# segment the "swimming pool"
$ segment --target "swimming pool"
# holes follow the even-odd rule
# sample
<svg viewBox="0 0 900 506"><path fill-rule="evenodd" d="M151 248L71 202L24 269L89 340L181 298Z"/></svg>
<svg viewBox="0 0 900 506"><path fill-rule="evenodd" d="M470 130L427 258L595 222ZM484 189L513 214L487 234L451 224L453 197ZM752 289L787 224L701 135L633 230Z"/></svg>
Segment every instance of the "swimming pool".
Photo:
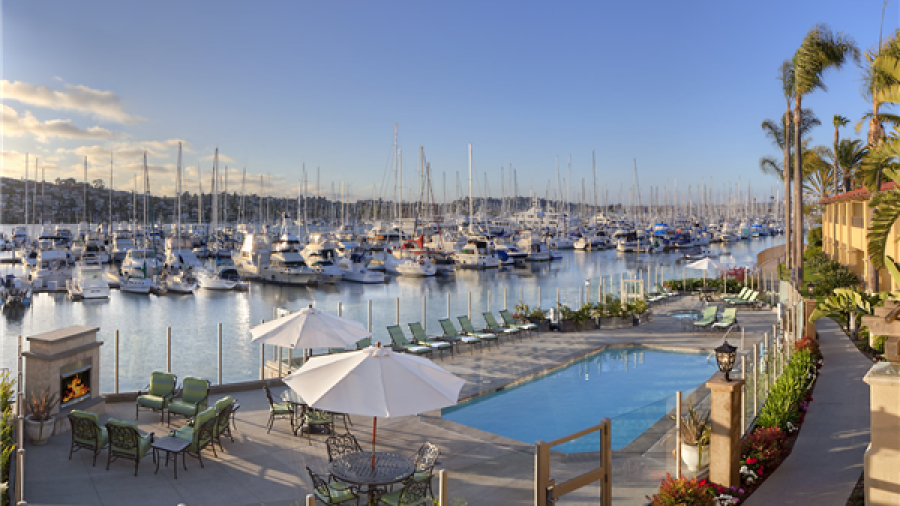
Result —
<svg viewBox="0 0 900 506"><path fill-rule="evenodd" d="M718 369L708 353L683 353L654 350L642 347L628 347L603 350L575 362L568 366L508 389L498 391L443 410L441 418L530 444L538 440L551 441L596 425L606 416L612 419L611 435L613 450L625 447L673 408L675 391L681 390L686 395L710 377ZM553 448L568 453L600 451L599 434L595 433Z"/></svg>

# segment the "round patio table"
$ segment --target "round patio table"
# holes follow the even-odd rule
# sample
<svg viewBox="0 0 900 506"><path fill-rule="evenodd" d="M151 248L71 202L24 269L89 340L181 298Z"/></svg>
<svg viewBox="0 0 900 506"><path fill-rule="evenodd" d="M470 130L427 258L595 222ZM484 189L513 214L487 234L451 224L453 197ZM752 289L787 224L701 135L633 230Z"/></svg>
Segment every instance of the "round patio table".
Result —
<svg viewBox="0 0 900 506"><path fill-rule="evenodd" d="M342 481L356 485L366 486L369 502L373 499L373 493L380 487L403 481L413 475L415 468L413 460L402 455L390 452L375 452L374 467L372 463L372 452L364 451L345 455L332 461L330 465L330 473Z"/></svg>

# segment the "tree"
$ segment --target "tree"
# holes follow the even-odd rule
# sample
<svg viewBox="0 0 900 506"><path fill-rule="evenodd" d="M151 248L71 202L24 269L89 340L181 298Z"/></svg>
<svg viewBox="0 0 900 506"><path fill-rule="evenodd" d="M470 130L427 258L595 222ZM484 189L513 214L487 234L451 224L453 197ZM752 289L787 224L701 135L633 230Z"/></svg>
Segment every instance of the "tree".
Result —
<svg viewBox="0 0 900 506"><path fill-rule="evenodd" d="M842 178L844 183L844 192L849 191L847 176L842 176L842 167L839 163L840 161L837 156L833 158L835 179L835 194L840 193L841 180L836 178ZM833 153L838 153L839 137L839 128L847 125L849 121L847 118L836 114L833 119L833 123L835 128Z"/></svg>
<svg viewBox="0 0 900 506"><path fill-rule="evenodd" d="M793 182L794 173L790 168L794 165L790 155L793 145L793 140L790 134L793 128L792 122L788 119L790 116L787 112L782 118L780 123L770 119L765 120L761 126L766 136L772 140L773 145L783 152L788 151L785 157L786 166L772 158L767 156L760 159L760 168L762 172L774 176L783 181L785 171L783 167L788 166L787 172ZM801 114L801 138L806 138L813 128L821 124L810 109L804 109Z"/></svg>
<svg viewBox="0 0 900 506"><path fill-rule="evenodd" d="M101 179L96 179L92 181L91 186L96 189L104 189L105 187L104 181Z"/></svg>
<svg viewBox="0 0 900 506"><path fill-rule="evenodd" d="M862 181L861 176L863 171L862 166L864 159L868 153L868 149L860 139L842 139L836 146L836 151L829 150L827 156L835 167L840 167L842 171L843 180L842 184L844 191L849 191ZM869 189L869 185L862 184Z"/></svg>
<svg viewBox="0 0 900 506"><path fill-rule="evenodd" d="M836 35L824 24L818 24L807 33L792 60L794 80L794 146L800 146L800 116L802 108L802 98L819 88L826 90L822 77L825 70L832 67L840 69L849 56L858 62L859 52L853 39L841 33ZM800 185L794 185L794 248L795 272L794 280L798 285L803 279L802 255L803 243L803 208ZM794 149L794 168L796 181L802 180L802 149Z"/></svg>

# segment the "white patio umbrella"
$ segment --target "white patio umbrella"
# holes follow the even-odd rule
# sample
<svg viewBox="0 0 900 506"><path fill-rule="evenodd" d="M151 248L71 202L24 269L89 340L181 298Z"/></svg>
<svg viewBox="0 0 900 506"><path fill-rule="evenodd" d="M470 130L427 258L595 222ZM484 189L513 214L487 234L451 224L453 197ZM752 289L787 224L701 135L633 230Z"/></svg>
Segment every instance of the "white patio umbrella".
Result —
<svg viewBox="0 0 900 506"><path fill-rule="evenodd" d="M361 323L320 311L310 306L288 316L269 321L250 329L253 342L297 349L326 348L338 348L355 347L358 341L372 335Z"/></svg>
<svg viewBox="0 0 900 506"><path fill-rule="evenodd" d="M284 378L284 382L305 400L308 405L318 409L373 417L373 466L377 425L377 417L394 417L410 415L438 409L456 404L464 380L443 369L427 359L408 354L395 353L389 348L374 346L359 351L312 358L297 371Z"/></svg>
<svg viewBox="0 0 900 506"><path fill-rule="evenodd" d="M708 257L704 257L703 259L695 261L690 263L685 266L687 268L695 269L704 271L704 286L706 286L706 274L707 270L712 269L721 269L721 265Z"/></svg>

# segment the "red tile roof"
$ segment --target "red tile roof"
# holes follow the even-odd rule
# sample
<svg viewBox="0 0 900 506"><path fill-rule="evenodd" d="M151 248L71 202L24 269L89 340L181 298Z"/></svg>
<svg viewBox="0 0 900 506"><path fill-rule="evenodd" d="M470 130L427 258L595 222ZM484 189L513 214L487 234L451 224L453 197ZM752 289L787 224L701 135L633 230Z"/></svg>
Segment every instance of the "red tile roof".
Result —
<svg viewBox="0 0 900 506"><path fill-rule="evenodd" d="M855 190L824 198L819 201L820 204L826 204L845 201L852 201L869 200L872 194L865 188L861 188ZM888 182L882 183L881 190L882 191L898 188L900 187L896 182Z"/></svg>

